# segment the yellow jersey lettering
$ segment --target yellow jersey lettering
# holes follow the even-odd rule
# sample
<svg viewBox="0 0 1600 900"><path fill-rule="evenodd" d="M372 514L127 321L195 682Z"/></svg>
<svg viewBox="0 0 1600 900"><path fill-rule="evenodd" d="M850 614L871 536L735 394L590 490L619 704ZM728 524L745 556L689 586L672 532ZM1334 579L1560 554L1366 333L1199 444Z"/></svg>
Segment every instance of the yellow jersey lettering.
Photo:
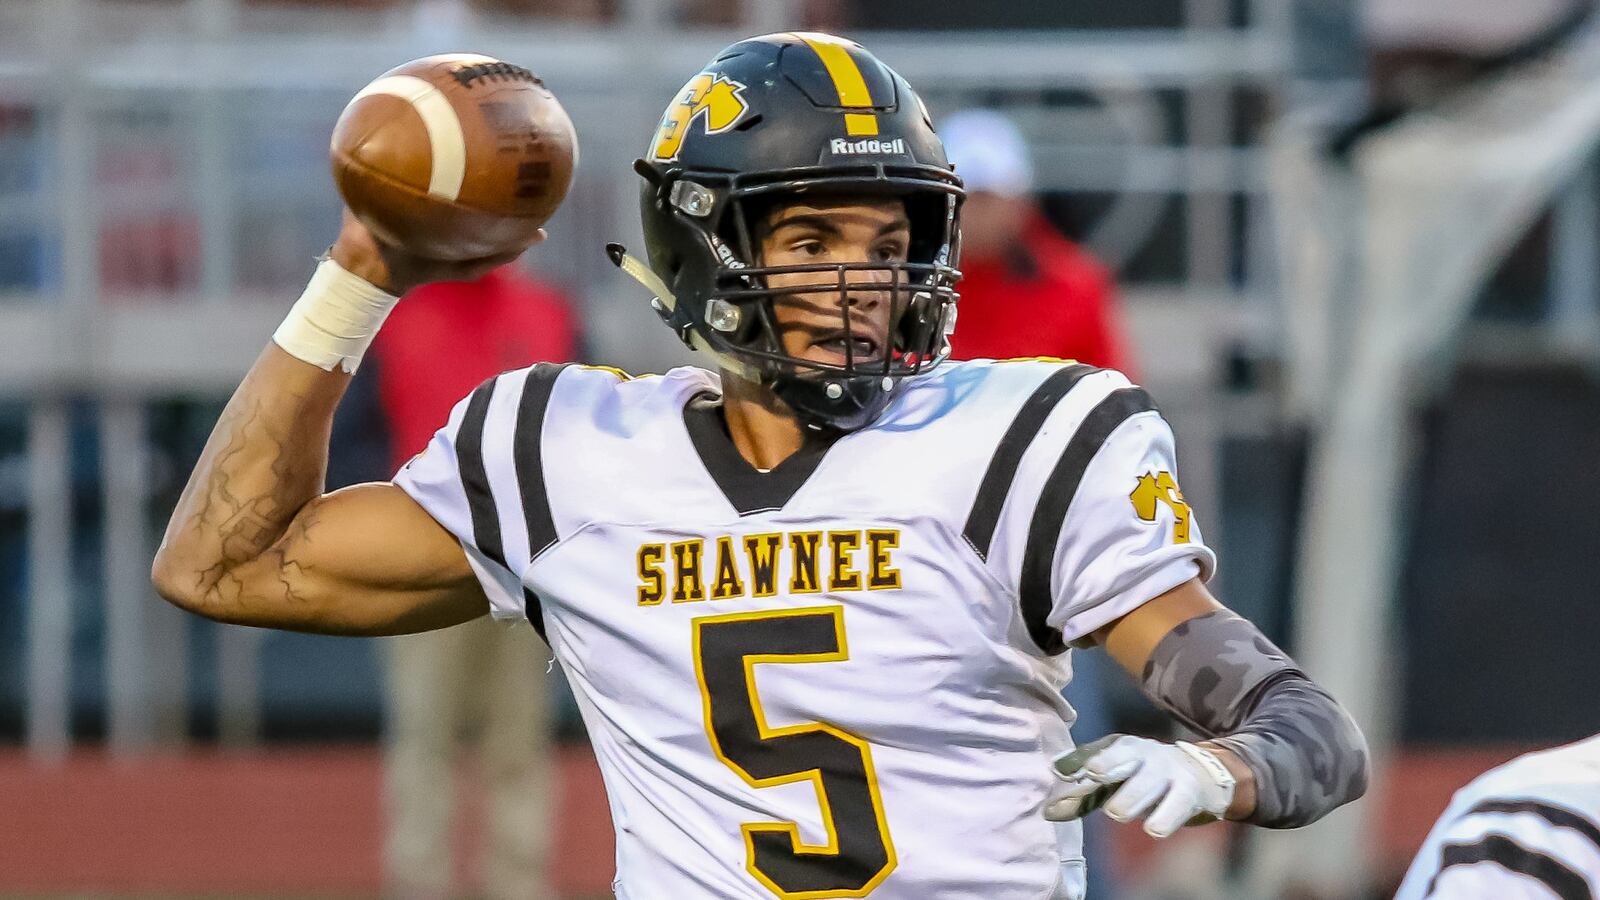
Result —
<svg viewBox="0 0 1600 900"><path fill-rule="evenodd" d="M861 589L861 574L851 566L851 556L861 544L861 533L857 531L830 531L828 535L831 553L831 561L829 587L829 591L856 591Z"/></svg>
<svg viewBox="0 0 1600 900"><path fill-rule="evenodd" d="M639 548L637 556L637 569L640 582L637 595L639 605L646 606L656 605L662 602L665 592L665 577L662 567L666 550L663 544L644 544Z"/></svg>
<svg viewBox="0 0 1600 900"><path fill-rule="evenodd" d="M779 532L765 534L749 535L744 538L744 544L751 571L751 596L758 598L775 597L777 590L777 562L782 544L782 536Z"/></svg>
<svg viewBox="0 0 1600 900"><path fill-rule="evenodd" d="M895 529L883 529L881 530L867 530L866 535L869 563L867 586L869 590L899 589L901 585L900 571L890 566L892 551L898 548L900 538L899 531Z"/></svg>
<svg viewBox="0 0 1600 900"><path fill-rule="evenodd" d="M730 599L744 595L745 589L738 571L732 537L727 535L717 538L716 575L711 592L711 599L716 600Z"/></svg>
<svg viewBox="0 0 1600 900"><path fill-rule="evenodd" d="M817 593L822 589L820 585L818 552L821 539L821 532L794 532L789 535L793 566L790 587L790 594L800 594Z"/></svg>
<svg viewBox="0 0 1600 900"><path fill-rule="evenodd" d="M674 585L672 601L676 603L704 600L704 591L701 570L704 542L700 539L671 543L674 566Z"/></svg>
<svg viewBox="0 0 1600 900"><path fill-rule="evenodd" d="M897 528L857 530L774 532L743 535L723 534L674 542L640 544L636 551L637 605L644 606L712 600L760 599L791 595L901 589L901 569L894 564L902 535ZM788 574L788 580L780 586L781 575Z"/></svg>

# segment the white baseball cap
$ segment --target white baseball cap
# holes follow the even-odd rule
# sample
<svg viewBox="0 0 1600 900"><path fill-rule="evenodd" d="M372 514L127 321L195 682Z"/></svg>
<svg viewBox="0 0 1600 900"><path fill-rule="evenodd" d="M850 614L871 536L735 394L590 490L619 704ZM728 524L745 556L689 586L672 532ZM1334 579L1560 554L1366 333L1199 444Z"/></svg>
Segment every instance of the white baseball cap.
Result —
<svg viewBox="0 0 1600 900"><path fill-rule="evenodd" d="M983 191L1012 196L1026 195L1032 192L1033 172L1027 145L1015 124L1003 114L987 109L968 109L949 116L938 129L949 160L968 191Z"/></svg>

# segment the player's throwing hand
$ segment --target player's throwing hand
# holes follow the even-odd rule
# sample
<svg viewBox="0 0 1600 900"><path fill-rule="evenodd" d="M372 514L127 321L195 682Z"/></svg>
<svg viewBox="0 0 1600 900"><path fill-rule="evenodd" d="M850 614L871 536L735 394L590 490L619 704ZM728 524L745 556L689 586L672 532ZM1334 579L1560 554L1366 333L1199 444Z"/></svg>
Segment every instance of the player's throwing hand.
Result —
<svg viewBox="0 0 1600 900"><path fill-rule="evenodd" d="M1234 798L1236 779L1215 755L1196 745L1182 741L1172 744L1126 735L1109 735L1055 758L1054 769L1062 781L1045 805L1044 818L1057 822L1077 819L1102 806L1109 817L1121 822L1145 816L1144 831L1156 838L1165 838L1196 817L1206 820L1221 818Z"/></svg>
<svg viewBox="0 0 1600 900"><path fill-rule="evenodd" d="M445 260L425 258L396 245L382 242L347 209L343 213L341 231L329 254L342 268L381 290L396 295L402 294L421 284L439 281L474 280L495 269L516 259L527 248L518 248L475 259ZM539 229L529 247L544 241L545 232Z"/></svg>

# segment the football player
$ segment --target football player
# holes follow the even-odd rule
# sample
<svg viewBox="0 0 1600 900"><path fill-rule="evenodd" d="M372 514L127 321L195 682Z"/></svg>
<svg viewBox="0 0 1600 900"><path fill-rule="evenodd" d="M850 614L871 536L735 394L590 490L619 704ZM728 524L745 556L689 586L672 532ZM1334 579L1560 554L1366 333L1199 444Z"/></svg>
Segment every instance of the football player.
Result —
<svg viewBox="0 0 1600 900"><path fill-rule="evenodd" d="M1424 843L1397 894L1395 900L1513 900L1518 897L1536 900L1553 896L1567 900L1589 900L1600 895L1600 738L1599 734L1570 745L1524 755L1477 778L1457 793Z"/></svg>
<svg viewBox="0 0 1600 900"><path fill-rule="evenodd" d="M539 626L573 686L606 783L616 832L620 898L1078 898L1083 881L1078 818L1096 807L1163 837L1189 822L1228 818L1279 828L1306 824L1364 792L1368 760L1361 733L1332 698L1204 587L1215 563L1177 483L1172 433L1146 393L1117 372L1053 360L943 364L955 318L961 188L918 97L904 80L857 44L822 34L770 34L723 50L674 99L639 163L647 264L613 244L612 259L652 288L656 313L716 365L636 378L608 369L544 364L494 377L461 402L427 449L387 482L321 495L329 422L350 375L397 294L428 280L462 277L503 261L438 264L379 245L351 216L305 292L226 408L173 516L153 571L163 596L216 621L328 633L378 635L447 627L487 613ZM1152 696L1205 740L1172 743L1115 735L1073 750L1064 700L1070 647L1104 647Z"/></svg>

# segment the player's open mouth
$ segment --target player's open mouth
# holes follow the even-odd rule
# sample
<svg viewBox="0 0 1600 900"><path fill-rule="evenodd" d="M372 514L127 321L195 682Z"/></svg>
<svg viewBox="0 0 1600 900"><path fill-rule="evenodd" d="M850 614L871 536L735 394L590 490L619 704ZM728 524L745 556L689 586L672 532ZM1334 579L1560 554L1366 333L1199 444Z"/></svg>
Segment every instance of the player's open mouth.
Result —
<svg viewBox="0 0 1600 900"><path fill-rule="evenodd" d="M830 358L818 361L841 364L851 361L858 363L875 361L881 357L881 343L871 336L860 332L852 334L840 330L835 332L821 336L812 343L814 348L822 351Z"/></svg>

